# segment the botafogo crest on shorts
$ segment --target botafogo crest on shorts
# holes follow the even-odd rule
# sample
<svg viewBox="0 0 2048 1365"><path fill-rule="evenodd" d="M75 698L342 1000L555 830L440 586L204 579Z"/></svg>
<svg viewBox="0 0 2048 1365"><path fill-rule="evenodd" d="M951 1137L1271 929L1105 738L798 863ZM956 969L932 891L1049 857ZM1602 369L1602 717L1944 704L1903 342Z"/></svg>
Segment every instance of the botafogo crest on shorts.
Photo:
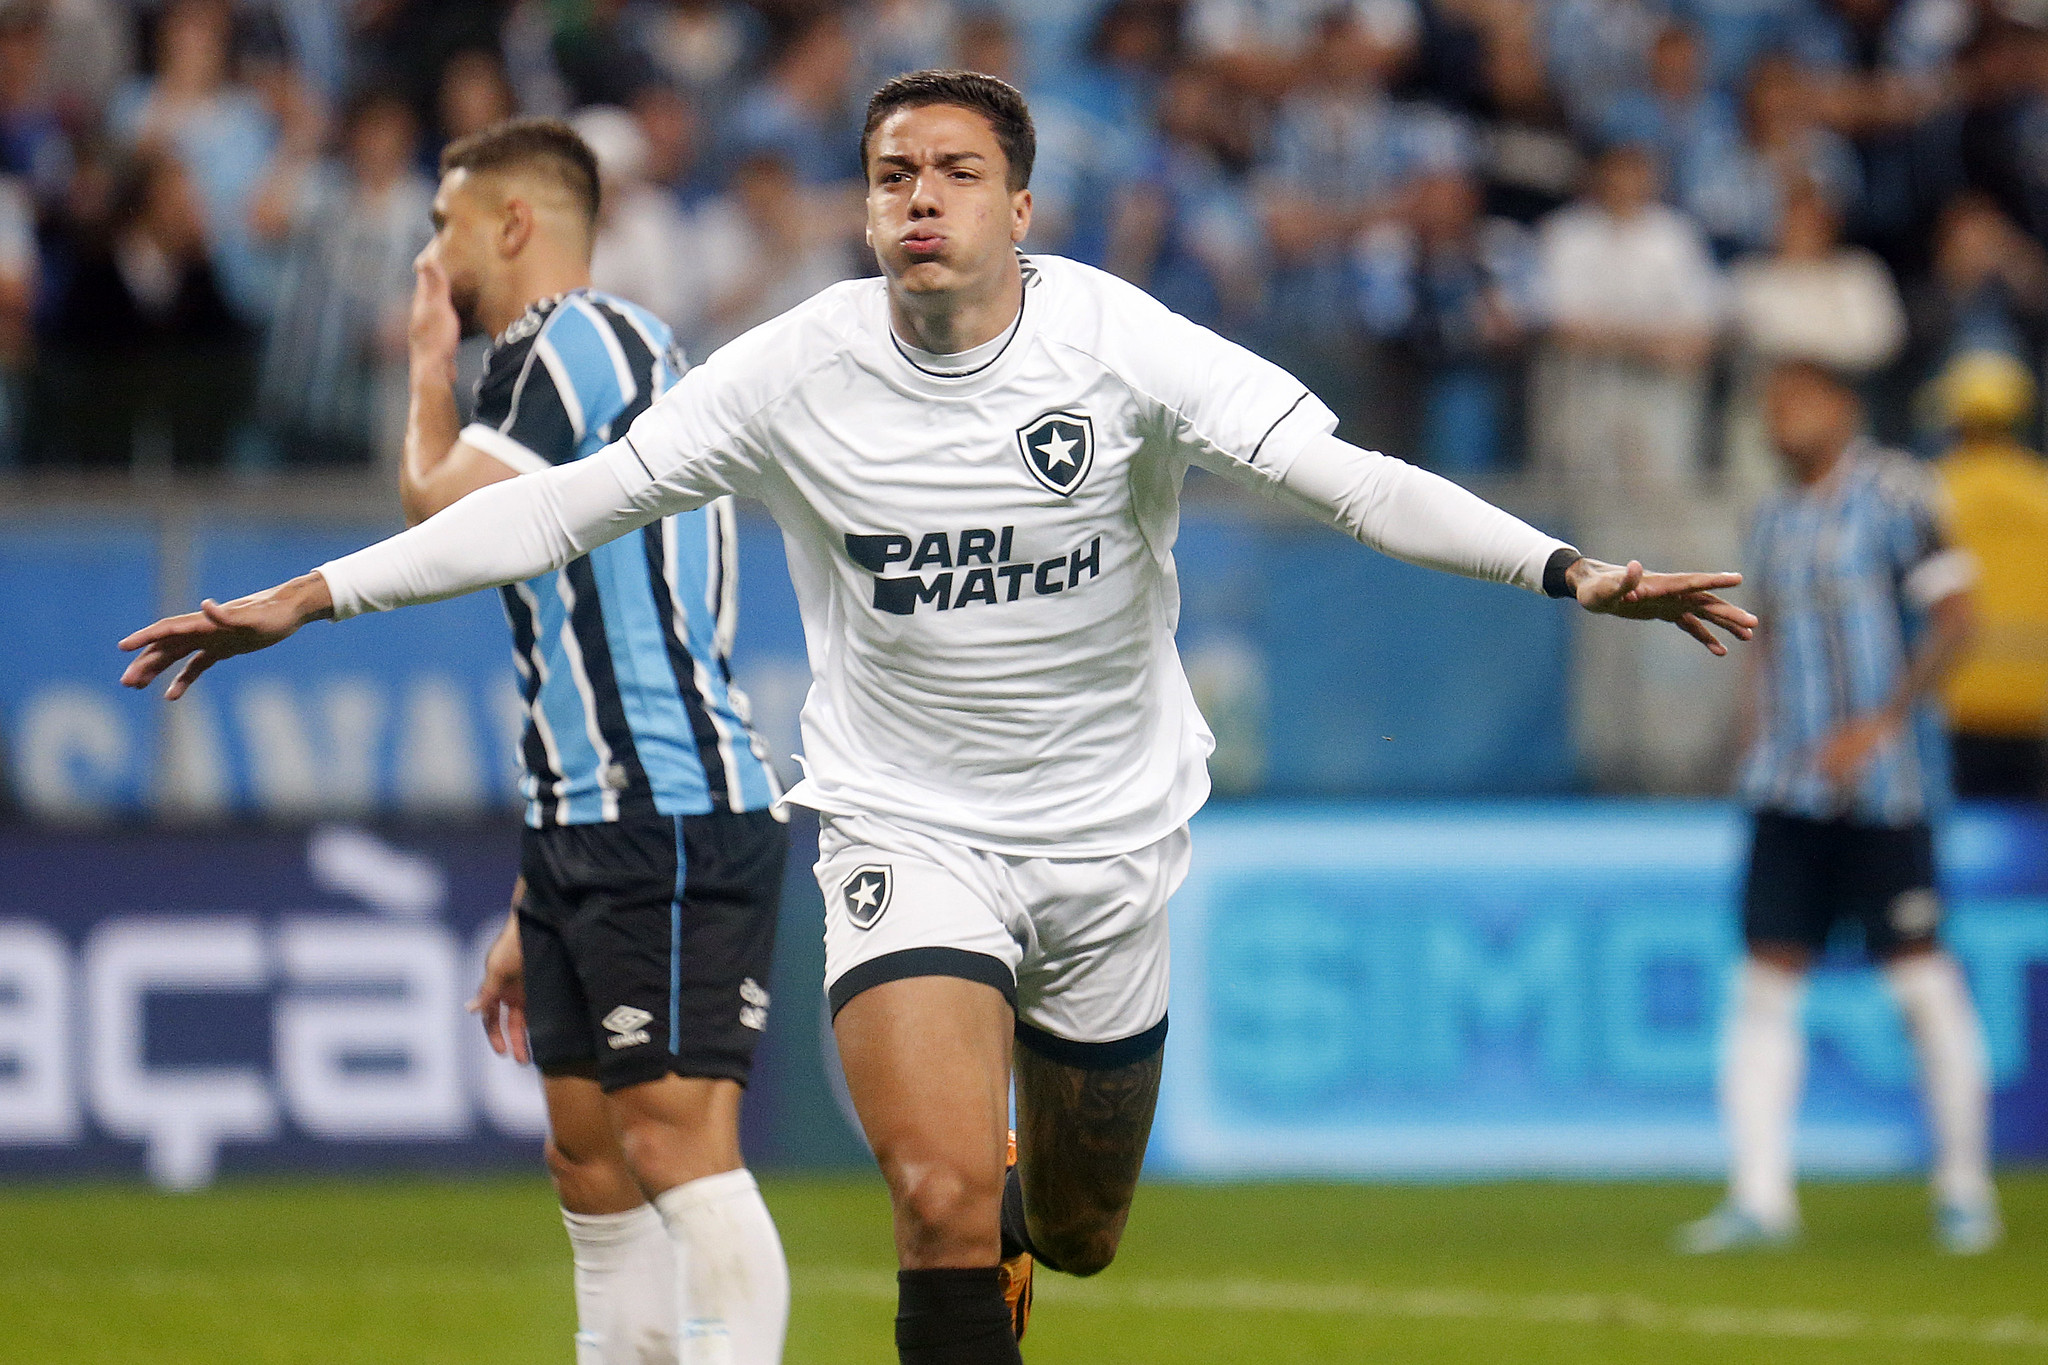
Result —
<svg viewBox="0 0 2048 1365"><path fill-rule="evenodd" d="M885 864L864 864L857 867L841 882L839 891L847 918L858 929L870 929L888 908L893 887L891 869Z"/></svg>

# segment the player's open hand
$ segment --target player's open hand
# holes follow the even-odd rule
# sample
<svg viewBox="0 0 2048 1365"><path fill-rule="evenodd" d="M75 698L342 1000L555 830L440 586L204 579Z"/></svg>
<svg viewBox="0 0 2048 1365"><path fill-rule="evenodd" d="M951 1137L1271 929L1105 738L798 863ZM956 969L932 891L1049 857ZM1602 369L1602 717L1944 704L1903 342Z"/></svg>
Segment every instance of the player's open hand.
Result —
<svg viewBox="0 0 2048 1365"><path fill-rule="evenodd" d="M530 1061L523 979L523 958L515 912L508 920L486 955L483 978L476 993L466 1008L480 1017L492 1050L501 1056L509 1055L522 1066Z"/></svg>
<svg viewBox="0 0 2048 1365"><path fill-rule="evenodd" d="M184 695L202 674L223 659L267 648L289 637L306 622L332 615L332 600L324 578L312 573L290 582L222 605L208 598L199 611L165 618L121 640L119 648L136 654L120 678L125 687L144 689L175 664L185 661L167 689L166 698L174 700Z"/></svg>
<svg viewBox="0 0 2048 1365"><path fill-rule="evenodd" d="M1638 561L1619 566L1583 558L1572 565L1566 577L1581 606L1591 612L1641 620L1666 620L1679 626L1717 656L1726 656L1728 648L1713 631L1717 628L1737 640L1750 640L1758 623L1755 616L1717 596L1716 590L1739 586L1743 577L1738 573L1648 573Z"/></svg>
<svg viewBox="0 0 2048 1365"><path fill-rule="evenodd" d="M439 256L438 243L431 243L415 257L415 288L408 321L408 350L416 376L424 371L430 378L453 383L462 328L454 305L449 278Z"/></svg>

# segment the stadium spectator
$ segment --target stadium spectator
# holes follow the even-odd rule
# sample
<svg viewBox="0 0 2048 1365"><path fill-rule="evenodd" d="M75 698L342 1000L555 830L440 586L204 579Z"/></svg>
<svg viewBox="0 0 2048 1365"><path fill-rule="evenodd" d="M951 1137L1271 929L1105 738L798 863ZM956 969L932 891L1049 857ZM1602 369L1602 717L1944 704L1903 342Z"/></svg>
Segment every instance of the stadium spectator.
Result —
<svg viewBox="0 0 2048 1365"><path fill-rule="evenodd" d="M1956 357L1937 382L1940 406L1957 439L1938 467L1952 506L1956 542L1979 561L1979 633L1946 690L1957 791L1966 797L2048 801L2048 462L2021 443L2016 433L2033 413L2036 386L2026 367L2002 351L1975 351Z"/></svg>
<svg viewBox="0 0 2048 1365"><path fill-rule="evenodd" d="M857 27L860 76L855 85L860 90L872 89L893 76L915 70L951 67L958 43L962 16L953 0L860 0L848 6Z"/></svg>
<svg viewBox="0 0 2048 1365"><path fill-rule="evenodd" d="M253 89L236 79L233 69L233 10L225 0L169 0L157 23L154 76L132 82L116 99L107 119L116 139L129 148L168 147L181 159L197 197L202 235L209 248L219 289L247 326L260 326L269 315L273 300L274 262L252 237L248 213L279 138L277 122Z"/></svg>
<svg viewBox="0 0 2048 1365"><path fill-rule="evenodd" d="M1224 0L1193 0L1185 7L1192 49L1212 59L1221 74L1250 93L1275 97L1297 86L1323 59L1316 50L1326 47L1335 31L1358 50L1354 60L1381 71L1391 71L1404 65L1415 53L1422 29L1420 9L1410 0Z"/></svg>
<svg viewBox="0 0 2048 1365"><path fill-rule="evenodd" d="M1105 263L1110 270L1140 285L1182 314L1240 334L1259 317L1265 302L1262 228L1250 196L1246 174L1253 152L1244 122L1235 116L1241 99L1204 66L1191 64L1168 77L1159 101L1157 129L1138 171L1120 196Z"/></svg>
<svg viewBox="0 0 2048 1365"><path fill-rule="evenodd" d="M1778 483L1778 472L1764 432L1761 408L1763 377L1774 364L1787 360L1809 360L1858 378L1874 373L1897 356L1907 334L1904 308L1886 265L1867 249L1842 245L1834 212L1817 186L1806 184L1793 186L1784 206L1775 254L1742 259L1731 271L1731 330L1736 346L1736 377L1728 415L1724 468L1730 486L1750 501Z"/></svg>
<svg viewBox="0 0 2048 1365"><path fill-rule="evenodd" d="M1713 89L1732 92L1741 89L1745 75L1760 61L1783 49L1808 0L1673 0L1671 11L1700 36L1706 83Z"/></svg>
<svg viewBox="0 0 2048 1365"><path fill-rule="evenodd" d="M1545 58L1553 86L1576 128L1586 135L1595 132L1616 100L1648 85L1649 52L1664 22L1663 8L1649 0L1556 0L1542 7Z"/></svg>
<svg viewBox="0 0 2048 1365"><path fill-rule="evenodd" d="M277 457L294 464L369 464L396 454L404 416L404 323L412 287L412 259L430 237L431 186L417 170L418 126L410 106L394 92L360 95L342 117L337 156L323 160L300 153L287 154L274 168L253 210L257 235L282 247L277 307L268 330L259 385L259 416Z"/></svg>
<svg viewBox="0 0 2048 1365"><path fill-rule="evenodd" d="M437 84L434 103L438 144L422 150L425 164L432 166L442 147L510 118L517 110L513 89L500 57L493 49L473 48L455 54L442 71Z"/></svg>
<svg viewBox="0 0 2048 1365"><path fill-rule="evenodd" d="M1978 4L1977 30L1962 57L1963 80L1971 98L1961 135L1967 178L1990 193L2004 209L2037 238L2048 232L2048 22L2048 16L2014 5Z"/></svg>
<svg viewBox="0 0 2048 1365"><path fill-rule="evenodd" d="M1462 167L1470 161L1469 139L1455 118L1429 106L1397 103L1388 92L1406 50L1381 41L1354 15L1337 15L1323 22L1314 44L1299 56L1300 81L1276 111L1271 150L1261 174L1262 213L1275 261L1272 301L1281 331L1322 344L1346 331L1347 318L1327 304L1342 295L1347 261L1355 236L1400 211L1399 194L1422 171Z"/></svg>
<svg viewBox="0 0 2048 1365"><path fill-rule="evenodd" d="M1563 206L1578 189L1585 172L1585 158L1571 132L1565 111L1549 81L1543 44L1543 11L1534 4L1508 3L1486 6L1482 11L1488 18L1479 73L1482 88L1476 100L1481 118L1480 155L1488 210L1529 226Z"/></svg>
<svg viewBox="0 0 2048 1365"><path fill-rule="evenodd" d="M106 107L135 65L134 23L128 6L118 0L17 0L24 8L40 10L46 27L47 61L45 68L52 98L69 127L84 128Z"/></svg>
<svg viewBox="0 0 2048 1365"><path fill-rule="evenodd" d="M1659 161L1660 178L1673 202L1688 206L1696 196L1697 187L1741 142L1735 108L1725 93L1707 87L1703 66L1704 56L1699 36L1684 24L1665 24L1651 46L1647 81L1643 87L1621 93L1600 119L1603 140L1610 143L1633 143L1653 150Z"/></svg>
<svg viewBox="0 0 2048 1365"><path fill-rule="evenodd" d="M41 414L48 424L35 453L95 467L128 467L148 473L220 464L227 458L250 396L252 337L218 286L207 244L200 195L181 159L164 147L145 147L111 172L106 217L75 224L75 263L64 306L45 337Z"/></svg>
<svg viewBox="0 0 2048 1365"><path fill-rule="evenodd" d="M1357 253L1360 311L1368 332L1386 343L1386 356L1404 373L1411 409L1420 395L1419 439L1388 447L1416 450L1431 468L1456 476L1487 472L1505 450L1519 358L1537 317L1534 249L1526 230L1508 220L1482 218L1480 188L1469 175L1442 173L1423 178L1412 191L1408 213L1365 234Z"/></svg>
<svg viewBox="0 0 2048 1365"><path fill-rule="evenodd" d="M695 102L668 85L652 84L639 90L629 106L645 144L646 160L644 172L648 181L674 194L685 207L694 208L714 190L702 161L708 134L703 113Z"/></svg>
<svg viewBox="0 0 2048 1365"><path fill-rule="evenodd" d="M1657 171L1649 151L1625 144L1606 152L1597 163L1587 196L1544 221L1539 238L1539 279L1549 322L1548 346L1539 361L1532 396L1537 458L1542 468L1580 490L1677 491L1697 474L1706 396L1706 372L1722 310L1721 283L1701 234L1691 221L1657 201Z"/></svg>
<svg viewBox="0 0 2048 1365"><path fill-rule="evenodd" d="M1987 196L1972 193L1959 196L1943 210L1933 239L1934 265L1907 294L1911 347L1901 369L1913 383L1932 379L1956 354L1976 350L2003 350L2020 356L2039 357L2048 331L2048 251L2005 216ZM1939 434L1927 430L1925 408L1913 414L1899 413L1888 424L1902 430L1914 425L1923 450L1938 444Z"/></svg>
<svg viewBox="0 0 2048 1365"><path fill-rule="evenodd" d="M598 160L601 178L601 206L590 271L594 289L634 300L675 329L693 321L704 308L711 280L704 270L693 229L676 198L648 180L649 142L638 120L621 108L591 107L579 111L572 124Z"/></svg>
<svg viewBox="0 0 2048 1365"><path fill-rule="evenodd" d="M827 10L809 22L786 43L764 80L743 94L733 112L727 141L742 154L768 153L787 165L806 186L858 182L858 164L849 150L858 143L858 127L854 116L852 80L857 51L845 18Z"/></svg>
<svg viewBox="0 0 2048 1365"><path fill-rule="evenodd" d="M28 363L32 356L35 299L39 275L39 255L35 229L33 196L27 185L10 177L0 176L0 467L14 464L21 454Z"/></svg>
<svg viewBox="0 0 2048 1365"><path fill-rule="evenodd" d="M1818 188L1838 213L1854 203L1860 188L1860 170L1852 149L1840 136L1820 126L1813 115L1808 86L1793 64L1774 56L1760 61L1750 73L1745 93L1739 140L1697 163L1681 197L1681 206L1694 216L1725 256L1767 248L1777 240L1780 216L1789 187L1804 182Z"/></svg>
<svg viewBox="0 0 2048 1365"><path fill-rule="evenodd" d="M1862 188L1850 220L1853 236L1880 251L1895 268L1911 269L1924 260L1925 228L1956 183L1962 165L1959 142L1961 117L1954 61L1971 28L1966 0L1817 0L1802 10L1787 39L1794 57L1809 73L1816 110L1822 123L1852 139L1857 150Z"/></svg>
<svg viewBox="0 0 2048 1365"><path fill-rule="evenodd" d="M70 141L56 104L49 62L48 16L41 4L16 0L0 8L0 173L26 182L40 203L55 207L61 203L75 165Z"/></svg>
<svg viewBox="0 0 2048 1365"><path fill-rule="evenodd" d="M767 41L767 29L758 11L735 0L634 0L627 7L625 20L636 44L665 81L697 103L715 107L730 104L745 73L755 64Z"/></svg>
<svg viewBox="0 0 2048 1365"><path fill-rule="evenodd" d="M691 354L701 356L757 324L777 316L821 289L857 273L852 253L853 231L843 198L830 191L820 192L803 185L793 165L770 149L751 153L735 167L731 188L705 206L698 219L697 267L705 286L693 296L702 302L683 341Z"/></svg>

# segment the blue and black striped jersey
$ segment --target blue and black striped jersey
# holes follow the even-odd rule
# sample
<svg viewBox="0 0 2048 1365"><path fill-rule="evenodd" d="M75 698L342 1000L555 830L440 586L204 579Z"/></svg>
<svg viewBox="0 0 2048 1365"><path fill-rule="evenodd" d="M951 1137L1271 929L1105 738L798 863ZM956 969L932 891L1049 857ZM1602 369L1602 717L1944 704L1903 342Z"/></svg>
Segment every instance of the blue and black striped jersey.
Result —
<svg viewBox="0 0 2048 1365"><path fill-rule="evenodd" d="M1932 699L1916 706L1908 730L1882 746L1855 785L1838 789L1823 777L1816 759L1829 737L1844 723L1876 712L1894 697L1911 664L1929 606L1972 582L1973 562L1949 540L1942 496L1930 472L1906 455L1884 451L1865 441L1852 448L1819 486L1782 491L1757 511L1744 568L1765 628L1759 642L1763 672L1761 724L1740 776L1743 793L1753 806L1814 819L1848 818L1863 823L1900 826L1928 819L1948 800L1946 745Z"/></svg>
<svg viewBox="0 0 2048 1365"><path fill-rule="evenodd" d="M528 825L587 824L649 814L673 815L762 809L776 802L780 791L728 665L737 621L736 530L730 498L663 519L552 572L502 590L528 717L520 753ZM679 377L685 366L666 325L642 308L606 294L577 290L536 303L497 340L488 357L464 440L524 474L591 455L620 434Z"/></svg>

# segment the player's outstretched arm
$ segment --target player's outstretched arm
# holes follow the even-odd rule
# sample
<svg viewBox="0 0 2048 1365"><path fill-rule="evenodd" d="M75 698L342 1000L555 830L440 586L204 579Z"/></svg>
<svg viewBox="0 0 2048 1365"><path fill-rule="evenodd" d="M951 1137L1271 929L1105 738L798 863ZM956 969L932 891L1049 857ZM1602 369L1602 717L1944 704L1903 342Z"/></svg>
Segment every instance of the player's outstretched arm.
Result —
<svg viewBox="0 0 2048 1365"><path fill-rule="evenodd" d="M199 612L164 619L122 640L122 648L139 654L122 675L126 686L145 688L172 665L189 658L166 694L173 699L182 696L200 675L223 659L278 644L307 622L436 601L532 578L675 510L703 504L712 494L657 489L637 454L622 440L583 461L481 488L420 525L271 589L224 605L207 601Z"/></svg>
<svg viewBox="0 0 2048 1365"><path fill-rule="evenodd" d="M172 666L185 661L165 693L170 700L181 697L204 672L223 659L260 650L283 641L308 622L333 616L333 600L326 580L316 572L226 604L205 600L199 611L165 618L121 640L120 649L137 654L123 673L121 683L132 688L146 688Z"/></svg>
<svg viewBox="0 0 2048 1365"><path fill-rule="evenodd" d="M1716 596L1716 590L1741 584L1737 573L1646 573L1638 562L1621 567L1574 555L1577 551L1445 479L1378 452L1366 451L1327 434L1306 443L1271 483L1278 496L1378 550L1413 564L1562 597L1567 590L1588 611L1630 618L1674 622L1718 656L1728 652L1714 630L1745 641L1752 637L1756 617ZM1567 562L1562 588L1552 581L1553 565Z"/></svg>
<svg viewBox="0 0 2048 1365"><path fill-rule="evenodd" d="M1727 645L1713 632L1717 629L1742 642L1751 639L1758 623L1754 615L1719 597L1716 590L1740 586L1742 575L1732 572L1650 573L1636 560L1620 566L1581 557L1565 570L1566 583L1582 607L1591 612L1632 619L1669 621L1679 626L1717 656L1727 655Z"/></svg>

